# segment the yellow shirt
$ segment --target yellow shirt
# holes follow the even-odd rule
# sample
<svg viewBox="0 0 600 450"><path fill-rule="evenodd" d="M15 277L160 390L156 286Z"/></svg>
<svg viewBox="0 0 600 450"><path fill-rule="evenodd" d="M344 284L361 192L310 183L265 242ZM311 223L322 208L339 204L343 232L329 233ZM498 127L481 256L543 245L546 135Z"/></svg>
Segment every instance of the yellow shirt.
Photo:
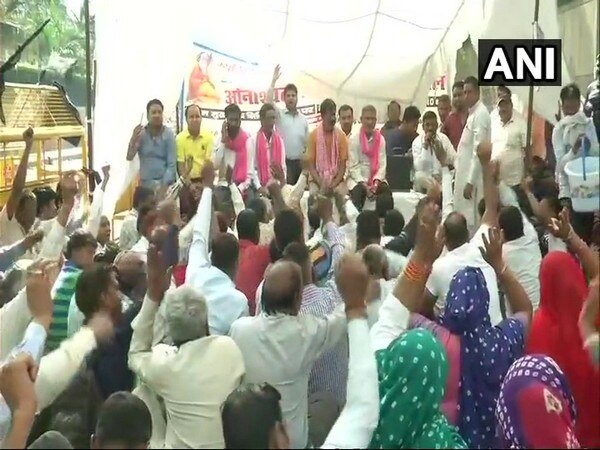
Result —
<svg viewBox="0 0 600 450"><path fill-rule="evenodd" d="M189 156L193 157L193 163L192 170L190 174L191 179L200 177L202 168L206 162L212 159L214 143L214 137L212 133L201 130L199 136L194 139L186 128L176 136L177 158L177 163L184 163Z"/></svg>

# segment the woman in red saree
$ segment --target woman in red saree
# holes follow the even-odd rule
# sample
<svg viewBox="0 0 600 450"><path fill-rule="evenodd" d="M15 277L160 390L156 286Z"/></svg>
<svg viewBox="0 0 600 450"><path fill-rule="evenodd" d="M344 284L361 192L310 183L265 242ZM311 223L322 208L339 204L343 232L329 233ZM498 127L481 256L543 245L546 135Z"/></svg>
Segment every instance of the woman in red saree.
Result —
<svg viewBox="0 0 600 450"><path fill-rule="evenodd" d="M588 294L588 288L583 270L576 259L570 253L555 251L548 254L544 259L540 270L541 292L540 308L534 316L526 348L527 354L544 354L553 358L564 372L573 391L577 411L576 434L582 447L600 448L600 374L595 368L585 349L578 328L578 317Z"/></svg>

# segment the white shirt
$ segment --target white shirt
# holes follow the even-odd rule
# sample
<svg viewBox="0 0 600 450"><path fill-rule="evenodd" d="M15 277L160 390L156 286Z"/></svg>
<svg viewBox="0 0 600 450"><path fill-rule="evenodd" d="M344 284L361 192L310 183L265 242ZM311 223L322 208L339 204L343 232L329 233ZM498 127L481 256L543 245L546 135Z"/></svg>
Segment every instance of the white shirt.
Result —
<svg viewBox="0 0 600 450"><path fill-rule="evenodd" d="M524 175L524 149L526 145L526 124L522 119L515 117L513 111L513 116L508 122L504 123L500 120L492 123L492 160L499 161L499 178L508 186L515 186L520 184Z"/></svg>
<svg viewBox="0 0 600 450"><path fill-rule="evenodd" d="M220 134L216 136L216 143L213 159L214 166L218 169L221 165L222 161L228 167L234 168L235 166L237 155L235 151L231 149L221 142L221 138ZM239 185L240 189L243 191L250 186L252 179L252 171L251 169L252 165L250 159L250 155L247 155L248 170L246 180ZM246 151L248 151L248 142L250 139L249 137L246 146Z"/></svg>
<svg viewBox="0 0 600 450"><path fill-rule="evenodd" d="M131 249L132 252L139 254L140 258L145 262L147 262L147 255L149 248L149 243L148 239L144 236L141 236L138 241Z"/></svg>
<svg viewBox="0 0 600 450"><path fill-rule="evenodd" d="M137 243L140 237L137 230L137 226L138 212L133 208L127 215L123 221L121 228L119 240L119 246L122 251L129 250Z"/></svg>
<svg viewBox="0 0 600 450"><path fill-rule="evenodd" d="M350 190L354 188L360 182L368 183L371 178L371 169L372 163L368 156L363 152L361 142L361 131L353 134L349 141L348 152L348 172L347 183ZM375 180L384 181L386 176L386 148L385 139L382 134L380 138L379 149L379 168L373 178ZM368 141L369 146L373 143L374 134Z"/></svg>
<svg viewBox="0 0 600 450"><path fill-rule="evenodd" d="M185 343L179 347L161 344L152 347L153 329L154 319L159 306L146 296L139 314L132 324L133 332L129 355L129 366L145 384L164 400L167 418L165 448L224 448L221 417L221 407L230 393L238 387L244 374L244 366L241 353L233 341L227 336L209 336Z"/></svg>
<svg viewBox="0 0 600 450"><path fill-rule="evenodd" d="M25 238L27 234L16 218L14 213L12 219L9 219L7 211L7 205L5 205L0 212L0 246L8 246L16 243ZM33 254L28 250L22 257L28 259L33 259Z"/></svg>
<svg viewBox="0 0 600 450"><path fill-rule="evenodd" d="M483 258L479 250L481 229L475 235L472 241L468 242L457 248L448 252L434 262L431 273L426 285L428 291L437 298L434 310L437 316L444 312L446 304L446 297L449 290L452 279L457 272L467 267L473 267L481 269L486 282L490 297L489 312L491 323L494 327L503 320L501 311L497 277L494 270Z"/></svg>
<svg viewBox="0 0 600 450"><path fill-rule="evenodd" d="M415 179L424 177L427 178L436 177L441 179L442 171L442 167L432 147L425 144L425 135L423 132L414 140L412 146L413 162L415 173ZM437 133L435 139L440 142L445 153L448 163L453 163L456 153L450 140L444 133Z"/></svg>
<svg viewBox="0 0 600 450"><path fill-rule="evenodd" d="M521 210L523 225L524 235L521 237L512 241L504 242L502 249L505 262L529 296L534 312L538 309L540 301L540 270L542 259L537 232L525 214ZM504 206L514 206L519 207L518 200L515 193L512 189L501 183L499 187L501 202ZM507 312L511 315L509 304L507 304Z"/></svg>
<svg viewBox="0 0 600 450"><path fill-rule="evenodd" d="M257 149L258 133L262 132L260 131L247 139L247 151L252 183L258 190L262 185L259 174L258 147ZM281 136L277 135L280 141L282 156L282 160L277 162L282 168L285 175L287 172L285 156L285 147ZM269 170L270 170L272 147L272 140L275 135L272 135L268 142L269 151L267 155L269 163Z"/></svg>
<svg viewBox="0 0 600 450"><path fill-rule="evenodd" d="M345 449L366 448L369 444L373 433L377 426L379 415L379 387L375 355L370 343L368 326L365 319L354 319L348 322L349 356L349 367L347 387L347 400L342 412L329 433L325 442L321 448L326 449Z"/></svg>
<svg viewBox="0 0 600 450"><path fill-rule="evenodd" d="M310 315L296 316L282 314L268 315L262 313L254 317L245 317L238 320L231 326L230 335L237 344L243 354L246 371L244 383L257 383L268 382L281 393L281 406L284 420L288 428L292 448L306 448L308 443L308 382L310 373L314 363L325 351L334 348L346 332L346 321L343 305L339 305L332 314L324 318L316 318Z"/></svg>
<svg viewBox="0 0 600 450"><path fill-rule="evenodd" d="M186 275L186 282L196 289L205 297L208 307L210 335L228 335L231 325L236 319L248 315L248 300L242 292L236 289L233 281L222 270L212 266L209 258L208 247L210 236L212 197L212 189L205 187L199 205L193 231L193 239L190 249Z"/></svg>

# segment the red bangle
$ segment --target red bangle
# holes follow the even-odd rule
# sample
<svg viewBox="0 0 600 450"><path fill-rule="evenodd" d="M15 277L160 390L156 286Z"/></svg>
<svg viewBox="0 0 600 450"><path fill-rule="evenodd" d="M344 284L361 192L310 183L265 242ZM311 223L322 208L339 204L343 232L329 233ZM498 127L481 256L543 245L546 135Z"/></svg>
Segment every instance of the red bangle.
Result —
<svg viewBox="0 0 600 450"><path fill-rule="evenodd" d="M428 277L429 271L427 267L419 264L411 260L405 268L404 271L404 276L410 281L420 281Z"/></svg>

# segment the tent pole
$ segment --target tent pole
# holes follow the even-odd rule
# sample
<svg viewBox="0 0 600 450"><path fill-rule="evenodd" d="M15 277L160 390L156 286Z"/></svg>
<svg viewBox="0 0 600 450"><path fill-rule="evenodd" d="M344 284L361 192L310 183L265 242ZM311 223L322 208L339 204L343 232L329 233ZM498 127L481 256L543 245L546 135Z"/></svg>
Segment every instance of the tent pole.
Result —
<svg viewBox="0 0 600 450"><path fill-rule="evenodd" d="M86 122L87 130L88 160L88 167L93 170L93 140L92 136L93 130L92 122L93 106L92 72L91 38L89 0L85 0L84 3L85 29L85 44L86 66ZM91 184L90 189L92 192L95 187L95 181L93 176L90 181Z"/></svg>
<svg viewBox="0 0 600 450"><path fill-rule="evenodd" d="M527 173L531 163L532 159L532 131L533 109L534 91L534 87L533 82L529 88L528 104L527 119L527 124L526 145L525 149L526 153L525 158L525 168ZM536 39L537 37L537 31L539 15L540 0L536 0L535 3L534 13L533 30L533 38Z"/></svg>

